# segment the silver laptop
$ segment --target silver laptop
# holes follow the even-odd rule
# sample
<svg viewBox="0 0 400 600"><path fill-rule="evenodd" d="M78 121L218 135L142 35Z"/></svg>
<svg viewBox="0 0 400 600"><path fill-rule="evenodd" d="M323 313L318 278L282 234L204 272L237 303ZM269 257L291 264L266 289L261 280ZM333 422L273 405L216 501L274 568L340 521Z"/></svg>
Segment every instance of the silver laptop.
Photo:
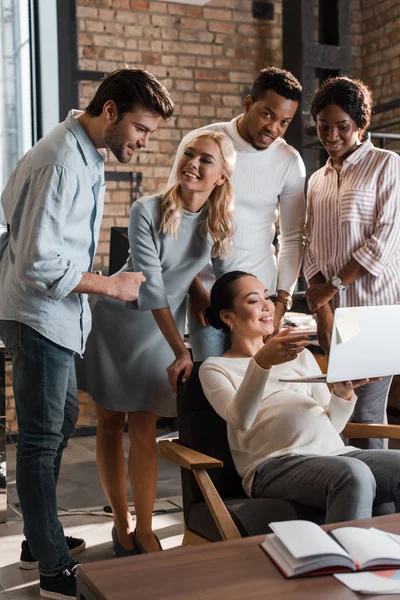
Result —
<svg viewBox="0 0 400 600"><path fill-rule="evenodd" d="M400 305L390 306L354 307L336 309L335 313L327 375L320 375L307 377L283 378L278 381L285 382L335 382L377 377L400 374Z"/></svg>

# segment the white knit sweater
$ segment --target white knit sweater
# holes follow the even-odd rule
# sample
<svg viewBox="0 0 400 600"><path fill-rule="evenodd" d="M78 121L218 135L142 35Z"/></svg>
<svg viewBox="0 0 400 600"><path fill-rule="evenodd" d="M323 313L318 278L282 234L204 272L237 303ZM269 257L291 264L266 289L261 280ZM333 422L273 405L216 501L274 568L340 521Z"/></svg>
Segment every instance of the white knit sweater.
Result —
<svg viewBox="0 0 400 600"><path fill-rule="evenodd" d="M234 259L237 268L251 273L259 278L270 292L274 293L277 288L292 292L296 283L303 255L305 211L304 189L305 173L304 164L298 152L281 138L276 139L269 148L260 151L254 148L240 136L236 125L241 115L228 122L216 123L191 132L182 138L170 176L169 183L174 181L177 164L186 145L200 132L207 130L224 132L232 139L237 152L237 160L232 180L235 194L235 226ZM279 264L277 268L273 242L279 206L280 237ZM211 267L202 271L201 279L206 289L211 289L214 279Z"/></svg>
<svg viewBox="0 0 400 600"><path fill-rule="evenodd" d="M354 393L352 400L346 401L331 393L324 383L282 383L277 380L282 377L291 377L317 374L321 372L313 356L308 350L304 350L296 359L283 365L275 366L269 371L260 367L253 358L208 358L200 367L200 379L206 396L216 411L227 423L228 441L236 469L243 480L243 488L250 497L255 468L267 459L291 454L306 455L337 455L352 451L353 447L345 446L339 434L343 429L352 413L357 399Z"/></svg>

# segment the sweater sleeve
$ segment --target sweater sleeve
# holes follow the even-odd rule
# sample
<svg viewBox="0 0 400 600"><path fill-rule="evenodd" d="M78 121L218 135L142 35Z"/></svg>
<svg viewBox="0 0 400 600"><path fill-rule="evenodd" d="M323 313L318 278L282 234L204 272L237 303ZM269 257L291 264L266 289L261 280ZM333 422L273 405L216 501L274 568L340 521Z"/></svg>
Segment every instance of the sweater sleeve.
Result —
<svg viewBox="0 0 400 600"><path fill-rule="evenodd" d="M258 365L255 360L251 357L244 377L237 391L228 370L219 363L208 358L202 365L199 372L200 379L205 395L215 410L227 423L240 430L248 430L253 424L263 398L265 386L269 376L269 372Z"/></svg>
<svg viewBox="0 0 400 600"><path fill-rule="evenodd" d="M278 258L278 284L277 289L281 289L293 293L294 288L298 277L303 256L304 246L304 229L306 208L305 205L304 188L305 180L305 167L300 155L297 155L290 169L283 189L279 197L279 206L280 234L279 238L280 248Z"/></svg>
<svg viewBox="0 0 400 600"><path fill-rule="evenodd" d="M152 310L164 308L169 308L169 304L163 281L161 261L154 241L155 231L154 223L151 215L147 210L145 204L141 201L137 201L132 206L130 214L129 233L129 239L133 269L135 271L142 271L146 278L146 282L142 284L136 304L140 311Z"/></svg>
<svg viewBox="0 0 400 600"><path fill-rule="evenodd" d="M330 402L328 408L327 413L332 423L337 431L341 433L349 420L354 410L357 398L353 391L352 399L348 401L341 398L336 395L332 392Z"/></svg>

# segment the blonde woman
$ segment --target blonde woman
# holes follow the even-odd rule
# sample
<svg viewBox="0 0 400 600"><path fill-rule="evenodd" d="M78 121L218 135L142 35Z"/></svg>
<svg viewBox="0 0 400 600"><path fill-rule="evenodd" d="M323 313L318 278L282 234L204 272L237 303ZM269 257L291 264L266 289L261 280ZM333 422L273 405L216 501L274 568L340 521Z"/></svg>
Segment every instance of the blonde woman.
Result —
<svg viewBox="0 0 400 600"><path fill-rule="evenodd" d="M99 298L93 307L93 330L89 339L86 357L91 373L89 389L96 403L98 416L97 443L98 466L102 484L114 513L113 543L116 556L157 551L162 549L151 528L153 507L156 495L158 458L156 444L156 421L158 416L174 416L176 412L175 397L178 376L189 377L192 367L190 354L183 342L187 292L195 276L212 259L217 276L232 268L232 259L224 260L230 254L232 238L233 191L230 180L236 156L232 142L222 133L204 132L188 143L178 165L175 183L162 194L144 198L135 202L131 209L129 233L131 252L129 269L142 272L146 278L133 310L128 310L121 302ZM128 470L135 505L136 527L134 532L127 501L125 458L122 442L126 413L130 444Z"/></svg>

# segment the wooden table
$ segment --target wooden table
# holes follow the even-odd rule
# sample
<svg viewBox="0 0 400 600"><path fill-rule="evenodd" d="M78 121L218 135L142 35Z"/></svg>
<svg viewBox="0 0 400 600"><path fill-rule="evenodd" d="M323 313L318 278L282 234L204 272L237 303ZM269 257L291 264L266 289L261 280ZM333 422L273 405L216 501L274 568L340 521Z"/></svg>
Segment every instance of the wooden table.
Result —
<svg viewBox="0 0 400 600"><path fill-rule="evenodd" d="M357 598L372 598L354 593L331 576L300 578L288 580L284 578L259 546L265 536L257 536L228 542L222 542L187 548L179 548L156 554L138 556L83 565L78 572L78 600L220 600L264 600L268 598L280 600L353 600ZM400 515L391 515L351 522L352 526L369 527L373 526L389 532L400 534ZM374 600L387 600L388 596L373 596ZM328 529L351 523L323 527ZM400 598L400 594L389 597Z"/></svg>

